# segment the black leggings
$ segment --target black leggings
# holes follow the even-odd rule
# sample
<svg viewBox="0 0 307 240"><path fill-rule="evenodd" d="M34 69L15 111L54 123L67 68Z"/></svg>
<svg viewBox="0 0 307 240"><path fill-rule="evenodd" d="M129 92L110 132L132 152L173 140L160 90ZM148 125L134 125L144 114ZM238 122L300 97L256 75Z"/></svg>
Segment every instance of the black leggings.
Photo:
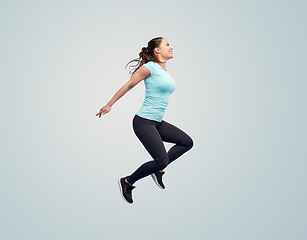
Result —
<svg viewBox="0 0 307 240"><path fill-rule="evenodd" d="M169 164L173 161L192 148L193 144L193 141L190 136L178 128L163 120L160 122L143 118L137 115L135 115L133 119L133 128L136 135L153 159L152 161L149 161L141 165L134 173L127 177L128 183L134 184L138 180L151 174L157 171L162 170ZM175 143L175 145L169 149L167 153L163 141L171 143Z"/></svg>

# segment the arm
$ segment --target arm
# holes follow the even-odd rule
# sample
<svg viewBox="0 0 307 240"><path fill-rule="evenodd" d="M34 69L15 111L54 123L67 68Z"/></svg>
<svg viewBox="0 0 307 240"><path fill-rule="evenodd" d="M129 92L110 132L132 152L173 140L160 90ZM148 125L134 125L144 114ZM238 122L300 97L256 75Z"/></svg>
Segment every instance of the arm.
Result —
<svg viewBox="0 0 307 240"><path fill-rule="evenodd" d="M150 76L151 73L150 72L145 66L141 66L131 77L130 80L117 91L112 98L105 106L101 108L98 114L96 114L97 117L99 114L99 118L101 117L101 113L103 115L109 112L114 103L124 95L136 85L141 81L146 78Z"/></svg>

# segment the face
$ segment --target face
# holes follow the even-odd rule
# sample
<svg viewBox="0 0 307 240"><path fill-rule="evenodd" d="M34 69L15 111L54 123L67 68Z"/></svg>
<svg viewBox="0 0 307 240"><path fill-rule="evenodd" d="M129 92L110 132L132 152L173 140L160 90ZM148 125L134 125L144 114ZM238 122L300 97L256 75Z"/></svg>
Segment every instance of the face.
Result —
<svg viewBox="0 0 307 240"><path fill-rule="evenodd" d="M167 40L163 39L162 38L161 43L158 49L155 50L159 51L159 55L163 58L169 60L167 59L173 58L173 56L172 52L173 48L171 47L170 46L169 42Z"/></svg>

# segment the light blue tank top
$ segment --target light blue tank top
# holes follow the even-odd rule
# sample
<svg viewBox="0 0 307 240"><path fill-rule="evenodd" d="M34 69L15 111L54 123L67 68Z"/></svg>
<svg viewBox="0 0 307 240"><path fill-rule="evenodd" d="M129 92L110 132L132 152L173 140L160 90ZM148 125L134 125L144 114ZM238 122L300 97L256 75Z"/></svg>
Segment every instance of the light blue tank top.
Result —
<svg viewBox="0 0 307 240"><path fill-rule="evenodd" d="M146 90L145 99L141 108L137 113L138 116L148 119L160 122L162 121L166 108L168 104L170 94L175 90L176 86L175 82L166 70L165 70L157 63L153 61L149 61L148 63L141 65L146 67L151 73L149 77L144 79Z"/></svg>

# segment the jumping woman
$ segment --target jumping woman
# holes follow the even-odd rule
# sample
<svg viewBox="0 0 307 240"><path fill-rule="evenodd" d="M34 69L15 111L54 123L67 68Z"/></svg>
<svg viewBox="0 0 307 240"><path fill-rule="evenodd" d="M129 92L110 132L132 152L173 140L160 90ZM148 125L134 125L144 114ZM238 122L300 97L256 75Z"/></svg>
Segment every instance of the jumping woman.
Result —
<svg viewBox="0 0 307 240"><path fill-rule="evenodd" d="M113 104L136 85L144 79L146 90L145 99L141 108L135 115L132 122L134 132L145 148L151 156L153 160L144 163L130 175L119 179L118 182L123 199L129 203L133 203L132 194L132 190L136 187L132 185L140 179L150 175L158 186L163 189L165 188L162 179L164 173L164 169L172 162L193 147L193 141L190 136L175 126L163 120L164 113L168 104L169 96L176 89L176 84L166 69L166 62L173 57L171 45L162 37L158 37L149 41L147 47L143 47L139 54L139 58L130 61L126 66L133 61L137 61L137 66L133 72L129 81L117 91L109 102L101 108L98 114L99 118L110 111ZM163 141L175 144L167 153Z"/></svg>

